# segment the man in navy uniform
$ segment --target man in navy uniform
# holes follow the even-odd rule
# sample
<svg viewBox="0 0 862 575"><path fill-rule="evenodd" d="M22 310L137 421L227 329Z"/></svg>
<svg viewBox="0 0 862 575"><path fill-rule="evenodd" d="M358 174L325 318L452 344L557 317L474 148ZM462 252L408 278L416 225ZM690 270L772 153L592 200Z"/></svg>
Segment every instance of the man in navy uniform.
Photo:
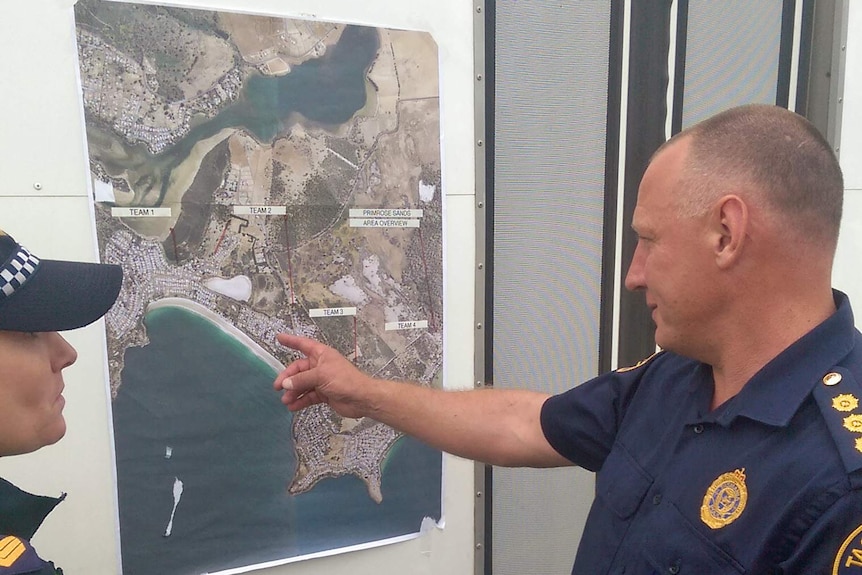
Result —
<svg viewBox="0 0 862 575"><path fill-rule="evenodd" d="M67 429L62 412L64 407L62 370L75 362L77 353L58 332L85 326L103 316L116 301L122 282L122 271L120 266L39 259L0 229L0 456L25 454L59 441ZM31 495L0 478L0 575L36 574L53 575L62 571L40 557L29 541L50 512L65 496L58 498Z"/></svg>
<svg viewBox="0 0 862 575"><path fill-rule="evenodd" d="M620 574L862 574L862 344L847 297L831 288L831 273L842 209L843 178L829 143L804 118L774 106L752 105L727 110L675 136L657 151L642 179L632 225L639 239L626 279L626 288L643 292L656 326L655 339L663 351L631 368L615 370L557 396L518 390L444 391L372 378L358 371L336 351L312 340L281 333L280 343L304 353L274 381L292 411L322 401L347 417L371 416L448 452L498 465L543 467L577 465L597 472L597 490L572 573L581 575Z"/></svg>

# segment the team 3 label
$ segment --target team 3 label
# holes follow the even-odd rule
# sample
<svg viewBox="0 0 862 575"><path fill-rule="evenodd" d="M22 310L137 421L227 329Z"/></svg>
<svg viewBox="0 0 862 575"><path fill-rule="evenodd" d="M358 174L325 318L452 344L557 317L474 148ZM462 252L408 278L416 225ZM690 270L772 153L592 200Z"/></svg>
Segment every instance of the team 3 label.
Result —
<svg viewBox="0 0 862 575"><path fill-rule="evenodd" d="M357 312L357 307L340 307L338 308L318 308L309 310L309 317L330 317L351 316L355 316Z"/></svg>

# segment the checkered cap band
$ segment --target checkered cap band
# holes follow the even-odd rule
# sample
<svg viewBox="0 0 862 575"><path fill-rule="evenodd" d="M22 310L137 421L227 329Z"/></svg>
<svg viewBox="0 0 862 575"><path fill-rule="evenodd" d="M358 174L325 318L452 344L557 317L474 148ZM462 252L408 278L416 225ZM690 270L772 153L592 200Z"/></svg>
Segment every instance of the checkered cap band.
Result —
<svg viewBox="0 0 862 575"><path fill-rule="evenodd" d="M19 250L6 264L0 271L0 301L4 301L11 296L28 281L39 267L40 260L25 248L19 245Z"/></svg>

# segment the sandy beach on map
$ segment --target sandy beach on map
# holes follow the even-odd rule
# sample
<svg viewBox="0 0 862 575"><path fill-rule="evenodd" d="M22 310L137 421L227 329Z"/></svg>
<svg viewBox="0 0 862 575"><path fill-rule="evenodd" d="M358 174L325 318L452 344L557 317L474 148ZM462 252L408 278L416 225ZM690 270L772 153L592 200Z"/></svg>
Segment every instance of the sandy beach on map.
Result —
<svg viewBox="0 0 862 575"><path fill-rule="evenodd" d="M222 317L205 307L193 301L183 298L169 297L151 302L147 307L147 312L166 307L180 307L207 319L214 323L223 331L240 341L251 351L276 371L280 372L284 369L284 365L244 333Z"/></svg>

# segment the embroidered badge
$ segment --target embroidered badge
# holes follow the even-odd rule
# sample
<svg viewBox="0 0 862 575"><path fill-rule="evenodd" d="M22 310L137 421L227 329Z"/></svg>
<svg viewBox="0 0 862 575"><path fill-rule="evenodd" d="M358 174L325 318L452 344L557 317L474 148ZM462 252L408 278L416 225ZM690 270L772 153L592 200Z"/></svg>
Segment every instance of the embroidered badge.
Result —
<svg viewBox="0 0 862 575"><path fill-rule="evenodd" d="M735 521L744 511L747 501L748 493L745 481L746 477L743 468L719 476L709 487L703 499L701 510L701 520L712 529L719 529Z"/></svg>
<svg viewBox="0 0 862 575"><path fill-rule="evenodd" d="M13 536L7 536L0 540L0 568L7 568L12 566L26 551L26 547L22 540Z"/></svg>
<svg viewBox="0 0 862 575"><path fill-rule="evenodd" d="M854 432L862 433L862 415L854 414L846 417L843 421L843 426L847 429Z"/></svg>
<svg viewBox="0 0 862 575"><path fill-rule="evenodd" d="M862 438L857 438L855 441L855 447L857 451L862 452Z"/></svg>
<svg viewBox="0 0 862 575"><path fill-rule="evenodd" d="M833 575L849 575L852 573L857 574L862 572L862 540L862 525L859 525L844 541L836 554L831 573Z"/></svg>
<svg viewBox="0 0 862 575"><path fill-rule="evenodd" d="M851 394L841 394L832 399L832 404L833 408L841 412L849 412L857 408L859 405L858 399Z"/></svg>
<svg viewBox="0 0 862 575"><path fill-rule="evenodd" d="M615 372L622 373L628 372L638 368L646 364L652 359L658 355L658 352L657 352L637 362L635 365L627 367L618 368Z"/></svg>

